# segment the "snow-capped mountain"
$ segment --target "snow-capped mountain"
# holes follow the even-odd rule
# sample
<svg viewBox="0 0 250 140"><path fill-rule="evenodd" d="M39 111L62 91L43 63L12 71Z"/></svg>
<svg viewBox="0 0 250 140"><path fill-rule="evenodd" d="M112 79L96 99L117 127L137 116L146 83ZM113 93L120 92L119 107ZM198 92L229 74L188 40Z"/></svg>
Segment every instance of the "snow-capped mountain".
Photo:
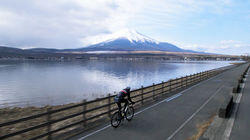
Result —
<svg viewBox="0 0 250 140"><path fill-rule="evenodd" d="M125 30L121 30L121 31L110 34L104 37L105 39L104 41L88 46L84 48L77 49L75 50L82 51L160 51L179 52L195 52L188 50L184 50L172 44L165 42L159 42L151 38L141 34L136 31L127 29Z"/></svg>
<svg viewBox="0 0 250 140"><path fill-rule="evenodd" d="M109 35L107 35L108 40L107 38L106 41L102 42L105 43L109 42L119 39L126 39L130 41L131 43L142 42L147 42L154 43L158 44L159 42L151 38L141 34L134 30L131 30L126 29L119 31Z"/></svg>
<svg viewBox="0 0 250 140"><path fill-rule="evenodd" d="M159 42L151 38L141 34L133 30L123 30L118 32L105 36L101 42L82 48L74 49L66 49L40 48L24 49L20 49L0 46L0 52L4 52L6 54L11 54L11 55L15 54L19 55L20 54L44 54L49 53L47 54L62 53L69 53L73 52L75 53L80 52L78 53L87 52L94 53L115 51L113 52L116 53L116 51L163 51L172 52L179 52L200 53L205 53L203 52L198 52L190 50L185 50L178 47L172 44L165 42Z"/></svg>

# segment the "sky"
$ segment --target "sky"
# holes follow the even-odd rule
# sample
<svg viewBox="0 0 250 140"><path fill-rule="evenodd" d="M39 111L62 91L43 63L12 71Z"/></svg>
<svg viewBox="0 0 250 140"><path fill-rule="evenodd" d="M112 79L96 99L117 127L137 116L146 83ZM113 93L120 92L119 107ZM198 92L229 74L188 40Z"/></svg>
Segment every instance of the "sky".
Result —
<svg viewBox="0 0 250 140"><path fill-rule="evenodd" d="M181 48L214 53L237 55L241 55L250 54L250 0L52 0L27 0L23 1L17 0L0 0L0 46L5 46L21 48L56 48L60 49L67 48L78 48L99 42L102 37L124 29L135 30L140 33L150 37L158 41L167 42L174 44Z"/></svg>

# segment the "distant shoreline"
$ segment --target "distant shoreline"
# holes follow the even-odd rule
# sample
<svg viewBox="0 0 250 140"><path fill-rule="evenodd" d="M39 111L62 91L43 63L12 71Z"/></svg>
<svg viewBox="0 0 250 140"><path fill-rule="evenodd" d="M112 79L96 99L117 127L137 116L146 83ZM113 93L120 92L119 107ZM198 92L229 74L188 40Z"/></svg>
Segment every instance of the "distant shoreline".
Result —
<svg viewBox="0 0 250 140"><path fill-rule="evenodd" d="M175 52L143 51L134 51L132 52L118 52L106 53L102 52L98 53L94 52L90 53L44 53L46 52L40 53L42 52L36 53L22 53L4 52L0 52L0 60L60 60L91 60L143 60L153 60L151 59L160 60L191 60L195 61L206 60L226 60L230 61L235 60L242 60L241 56L221 55L203 54L189 53Z"/></svg>

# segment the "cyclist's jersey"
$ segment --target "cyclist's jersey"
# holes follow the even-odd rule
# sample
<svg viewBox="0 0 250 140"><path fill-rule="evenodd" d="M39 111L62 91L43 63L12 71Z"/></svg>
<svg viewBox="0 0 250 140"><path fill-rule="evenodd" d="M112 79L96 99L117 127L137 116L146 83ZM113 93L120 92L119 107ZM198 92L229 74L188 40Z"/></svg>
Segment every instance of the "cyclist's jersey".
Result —
<svg viewBox="0 0 250 140"><path fill-rule="evenodd" d="M128 95L127 91L123 90L119 92L117 96L119 99L124 99L127 95L128 97Z"/></svg>
<svg viewBox="0 0 250 140"><path fill-rule="evenodd" d="M122 100L127 99L131 102L132 102L131 98L130 97L130 90L128 90L128 91L124 89L125 90L122 90L116 95L114 99L116 103L117 102L121 102Z"/></svg>

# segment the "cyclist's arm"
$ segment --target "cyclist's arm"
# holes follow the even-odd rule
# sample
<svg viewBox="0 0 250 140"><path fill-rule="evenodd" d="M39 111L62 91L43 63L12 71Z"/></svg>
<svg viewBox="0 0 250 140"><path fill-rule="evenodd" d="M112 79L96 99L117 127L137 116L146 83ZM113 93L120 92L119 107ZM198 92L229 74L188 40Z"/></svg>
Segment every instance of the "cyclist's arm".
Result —
<svg viewBox="0 0 250 140"><path fill-rule="evenodd" d="M132 101L130 95L130 91L128 94L128 100L132 103L134 102Z"/></svg>

